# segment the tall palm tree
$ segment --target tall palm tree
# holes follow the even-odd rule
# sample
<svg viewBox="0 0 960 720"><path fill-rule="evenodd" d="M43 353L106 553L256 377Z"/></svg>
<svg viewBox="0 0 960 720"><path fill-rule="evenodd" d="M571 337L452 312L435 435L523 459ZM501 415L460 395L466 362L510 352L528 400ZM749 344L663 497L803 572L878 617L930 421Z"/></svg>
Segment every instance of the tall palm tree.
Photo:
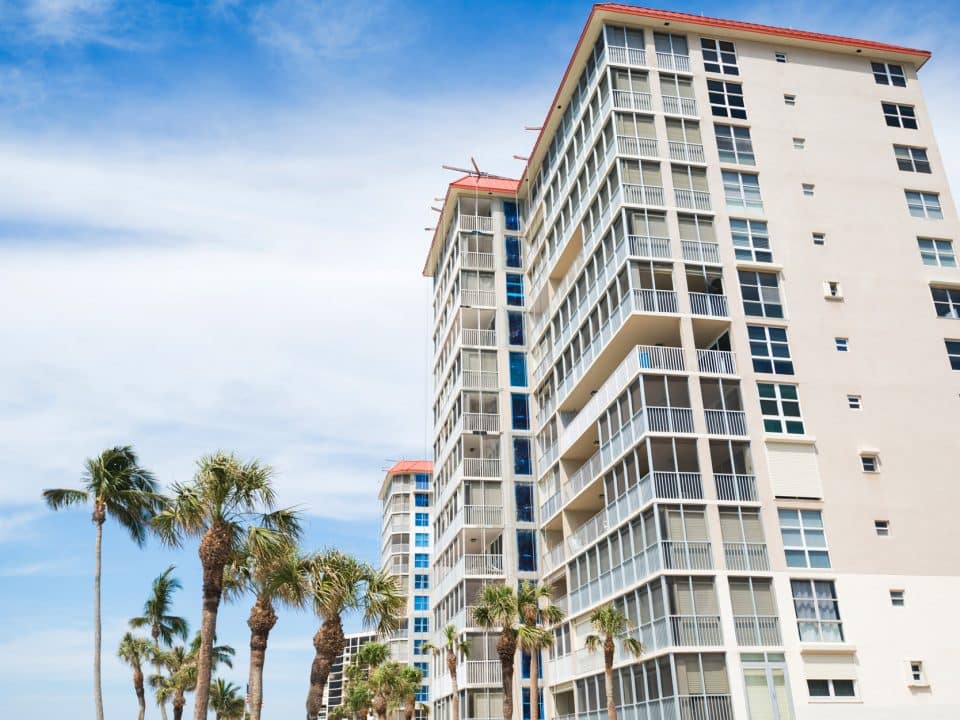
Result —
<svg viewBox="0 0 960 720"><path fill-rule="evenodd" d="M550 603L551 591L549 586L523 581L517 592L517 603L520 622L518 629L518 640L521 648L530 655L530 720L539 720L539 662L541 650L547 649L552 645L553 635L542 626L553 626L563 620L564 614L562 609Z"/></svg>
<svg viewBox="0 0 960 720"><path fill-rule="evenodd" d="M201 637L199 633L193 639L189 650L182 645L176 645L161 654L163 667L168 671L168 675L158 674L150 678L151 685L156 688L158 703L170 699L173 707L173 720L182 720L186 699L186 693L194 691L197 685L197 673L198 659L201 643ZM235 652L233 648L227 645L214 645L211 654L211 663L215 670L220 664L232 669L232 662Z"/></svg>
<svg viewBox="0 0 960 720"><path fill-rule="evenodd" d="M405 720L413 720L416 710L416 697L421 685L423 679L423 675L420 669L410 665L406 665L401 668L396 684L397 690Z"/></svg>
<svg viewBox="0 0 960 720"><path fill-rule="evenodd" d="M310 686L306 702L306 715L308 720L316 720L322 707L322 696L331 667L345 645L342 618L344 612L361 610L364 624L382 635L398 629L405 604L405 599L394 577L384 571L375 571L371 566L337 550L329 550L316 557L311 567L311 593L314 610L322 624L313 638L315 657L311 664Z"/></svg>
<svg viewBox="0 0 960 720"><path fill-rule="evenodd" d="M517 627L518 621L518 610L517 595L511 587L501 584L486 586L481 593L478 604L474 610L474 619L478 626L491 630L499 630L499 638L497 644L497 652L501 667L503 698L503 717L507 720L513 720L513 681L515 661L518 639Z"/></svg>
<svg viewBox="0 0 960 720"><path fill-rule="evenodd" d="M269 634L278 621L275 604L299 608L306 604L310 591L309 572L312 559L299 553L295 537L284 538L284 549L277 553L271 545L265 548L269 551L265 556L261 551L264 547L249 538L259 530L253 527L248 532L248 538L235 553L226 569L225 596L229 601L248 591L256 597L246 622L250 630L250 660L248 686L250 720L260 720L263 697L263 675Z"/></svg>
<svg viewBox="0 0 960 720"><path fill-rule="evenodd" d="M138 720L144 720L146 706L144 688L144 676L142 668L143 663L153 656L153 645L148 639L135 636L128 631L122 638L118 648L118 657L133 669L133 684L138 703Z"/></svg>
<svg viewBox="0 0 960 720"><path fill-rule="evenodd" d="M130 619L130 625L134 628L149 627L154 646L153 658L157 673L161 673L160 656L162 648L171 646L175 639L186 640L188 633L188 624L184 618L170 614L174 592L182 588L180 581L171 575L176 566L171 565L160 575L153 580L151 593L144 605L143 615ZM158 703L162 720L167 720L166 709L166 702Z"/></svg>
<svg viewBox="0 0 960 720"><path fill-rule="evenodd" d="M206 718L212 672L213 647L219 609L222 597L225 567L244 540L257 546L257 552L266 555L283 551L285 537L296 536L299 530L296 514L290 510L276 510L272 468L257 461L243 463L233 454L220 452L200 459L196 473L190 484L174 484L171 505L158 514L154 521L156 529L168 544L179 545L185 536L200 538L198 551L203 571L202 608L194 715L195 720Z"/></svg>
<svg viewBox="0 0 960 720"><path fill-rule="evenodd" d="M116 520L139 546L144 546L151 518L165 503L153 475L140 465L136 454L131 446L118 446L103 451L98 457L87 459L81 482L83 489L48 489L43 491L43 496L50 509L57 510L80 504L92 504L92 520L95 526L94 613L94 695L96 720L104 720L101 674L102 632L101 625L101 583L103 526L108 516Z"/></svg>
<svg viewBox="0 0 960 720"><path fill-rule="evenodd" d="M444 644L439 647L431 643L424 643L422 650L426 653L431 653L438 657L443 654L446 665L451 681L452 693L452 718L459 720L460 716L459 712L458 665L458 656L466 657L469 653L469 643L465 637L461 637L455 625L450 624L443 629Z"/></svg>
<svg viewBox="0 0 960 720"><path fill-rule="evenodd" d="M215 713L216 720L239 720L243 717L245 705L244 697L240 695L240 687L221 678L217 678L211 686L209 705L210 709Z"/></svg>
<svg viewBox="0 0 960 720"><path fill-rule="evenodd" d="M639 640L627 635L628 621L623 612L612 603L595 609L591 614L589 620L595 632L585 637L585 646L588 651L593 652L602 649L604 654L604 670L608 720L617 720L617 713L614 695L613 674L613 665L617 639L624 650L638 658L642 653L642 645Z"/></svg>

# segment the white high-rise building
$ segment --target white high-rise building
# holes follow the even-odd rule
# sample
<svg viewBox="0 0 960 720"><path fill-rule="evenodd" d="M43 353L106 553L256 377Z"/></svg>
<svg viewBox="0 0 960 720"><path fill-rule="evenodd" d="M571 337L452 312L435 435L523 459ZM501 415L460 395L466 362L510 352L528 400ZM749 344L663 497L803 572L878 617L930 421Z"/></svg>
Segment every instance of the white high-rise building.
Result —
<svg viewBox="0 0 960 720"><path fill-rule="evenodd" d="M319 716L320 720L326 720L334 709L343 704L343 695L345 688L345 680L344 669L354 658L365 643L376 641L376 634L367 632L345 634L345 644L343 652L339 654L333 664L326 684L324 688L322 708Z"/></svg>
<svg viewBox="0 0 960 720"><path fill-rule="evenodd" d="M956 263L957 215L918 80L928 52L863 40L613 4L593 7L520 179L468 176L450 184L424 270L434 283L434 542L431 599L434 632L453 621L473 647L459 674L462 718L500 717L500 674L492 637L473 626L470 608L484 583L548 582L569 617L554 629L555 645L544 660L543 705L547 718L606 718L602 656L583 649L592 609L614 602L645 647L641 659L616 653L614 697L621 718L707 719L960 718L960 645L950 619L960 593L960 563L954 519L960 496L955 454L960 423L960 272ZM433 672L434 718L451 720L446 671L439 662ZM529 685L520 661L513 691L518 718L529 718Z"/></svg>

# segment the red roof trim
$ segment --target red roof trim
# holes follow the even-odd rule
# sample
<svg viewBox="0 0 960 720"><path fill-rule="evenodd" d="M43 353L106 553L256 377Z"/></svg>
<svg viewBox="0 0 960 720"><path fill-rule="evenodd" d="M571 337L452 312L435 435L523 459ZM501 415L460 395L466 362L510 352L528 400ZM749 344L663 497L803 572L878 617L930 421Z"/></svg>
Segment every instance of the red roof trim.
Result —
<svg viewBox="0 0 960 720"><path fill-rule="evenodd" d="M515 179L480 177L468 175L450 184L450 187L460 189L484 191L511 194L516 194L520 185L520 180Z"/></svg>
<svg viewBox="0 0 960 720"><path fill-rule="evenodd" d="M433 469L433 465L432 461L426 460L403 460L398 462L387 471L387 475L392 475L406 473L432 473Z"/></svg>

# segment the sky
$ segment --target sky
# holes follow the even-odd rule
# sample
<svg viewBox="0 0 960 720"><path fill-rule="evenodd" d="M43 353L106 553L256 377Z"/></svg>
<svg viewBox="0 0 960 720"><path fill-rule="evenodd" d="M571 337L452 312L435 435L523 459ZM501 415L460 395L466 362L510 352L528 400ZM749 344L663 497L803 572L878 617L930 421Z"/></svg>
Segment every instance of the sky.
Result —
<svg viewBox="0 0 960 720"><path fill-rule="evenodd" d="M197 457L224 448L274 465L281 504L301 506L306 518L308 548L337 546L375 562L379 535L377 489L390 462L428 453L429 281L420 276L436 202L453 176L441 164L466 165L472 155L484 170L515 176L535 137L522 127L540 124L591 6L582 2L527 2L235 0L0 0L0 615L0 668L8 717L92 719L91 685L93 528L86 510L52 514L39 503L41 489L78 484L84 459L115 444L132 444L163 484L190 479ZM669 9L845 34L930 49L935 57L920 73L952 185L960 178L960 129L955 79L960 4L939 1L753 2L702 0L659 4ZM108 524L104 552L104 687L107 718L132 717L136 707L129 672L114 657L129 617L140 613L152 578L172 563L184 585L175 609L197 627L201 600L195 544L174 552L152 542L142 551ZM309 614L286 612L274 632L267 655L265 720L300 717L305 697L316 622ZM246 677L248 600L222 609L219 640L237 647L237 665L223 676L242 686Z"/></svg>

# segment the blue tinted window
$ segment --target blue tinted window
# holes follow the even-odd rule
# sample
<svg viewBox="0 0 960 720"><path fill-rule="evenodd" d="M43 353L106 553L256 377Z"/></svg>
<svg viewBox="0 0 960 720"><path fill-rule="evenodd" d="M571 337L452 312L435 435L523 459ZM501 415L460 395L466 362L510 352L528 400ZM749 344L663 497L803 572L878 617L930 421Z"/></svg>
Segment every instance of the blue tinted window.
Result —
<svg viewBox="0 0 960 720"><path fill-rule="evenodd" d="M505 254L507 267L516 268L522 267L521 240L515 236L505 236Z"/></svg>
<svg viewBox="0 0 960 720"><path fill-rule="evenodd" d="M424 553L415 553L415 567L424 569L429 567L429 555Z"/></svg>
<svg viewBox="0 0 960 720"><path fill-rule="evenodd" d="M429 622L428 618L424 617L414 617L414 632L419 633L429 632Z"/></svg>
<svg viewBox="0 0 960 720"><path fill-rule="evenodd" d="M425 574L415 574L414 579L415 583L414 587L418 590L424 590L429 589L429 576Z"/></svg>
<svg viewBox="0 0 960 720"><path fill-rule="evenodd" d="M414 654L423 654L422 648L426 641L427 640L421 639L414 639L414 646L413 650Z"/></svg>
<svg viewBox="0 0 960 720"><path fill-rule="evenodd" d="M524 305L523 277L519 274L508 273L506 276L506 300L508 305L520 306Z"/></svg>
<svg viewBox="0 0 960 720"><path fill-rule="evenodd" d="M523 720L530 720L530 688L522 688L522 716ZM543 719L543 699L542 690L540 690L538 694L538 707L539 717Z"/></svg>
<svg viewBox="0 0 960 720"><path fill-rule="evenodd" d="M429 701L429 687L426 685L421 685L419 689L416 694L416 701L421 703L425 703Z"/></svg>
<svg viewBox="0 0 960 720"><path fill-rule="evenodd" d="M518 560L518 571L536 571L536 542L534 532L530 530L517 530Z"/></svg>
<svg viewBox="0 0 960 720"><path fill-rule="evenodd" d="M427 611L429 608L429 596L421 595L416 595L414 598L414 611Z"/></svg>
<svg viewBox="0 0 960 720"><path fill-rule="evenodd" d="M534 522L533 493L533 487L532 483L515 483L515 490L516 514L518 521L530 522Z"/></svg>
<svg viewBox="0 0 960 720"><path fill-rule="evenodd" d="M520 226L518 212L518 207L517 203L510 201L504 201L503 205L505 225L506 230L513 231L520 231Z"/></svg>
<svg viewBox="0 0 960 720"><path fill-rule="evenodd" d="M524 335L523 315L519 312L511 312L507 312L508 318L509 342L512 345L521 345L525 344Z"/></svg>
<svg viewBox="0 0 960 720"><path fill-rule="evenodd" d="M415 546L419 548L424 548L429 546L429 533L416 533L415 538Z"/></svg>
<svg viewBox="0 0 960 720"><path fill-rule="evenodd" d="M527 430L530 428L528 395L524 394L514 393L511 397L512 423L512 429L517 430Z"/></svg>
<svg viewBox="0 0 960 720"><path fill-rule="evenodd" d="M527 387L527 375L525 354L521 352L509 352L510 385L518 387Z"/></svg>
<svg viewBox="0 0 960 720"><path fill-rule="evenodd" d="M419 513L419 512L415 514L415 525L418 527L429 527L429 513Z"/></svg>
<svg viewBox="0 0 960 720"><path fill-rule="evenodd" d="M420 671L422 676L425 677L427 676L429 668L429 664L426 662L414 662L413 665Z"/></svg>
<svg viewBox="0 0 960 720"><path fill-rule="evenodd" d="M421 493L415 493L415 503L416 507L429 507L429 495Z"/></svg>
<svg viewBox="0 0 960 720"><path fill-rule="evenodd" d="M513 439L514 459L514 473L518 475L532 475L531 450L531 439L523 437L517 437Z"/></svg>
<svg viewBox="0 0 960 720"><path fill-rule="evenodd" d="M522 679L530 679L531 669L531 654L525 650L521 650L521 669ZM538 678L542 680L543 674L543 661L542 654L538 654Z"/></svg>
<svg viewBox="0 0 960 720"><path fill-rule="evenodd" d="M416 490L430 490L429 481L429 474L416 474Z"/></svg>

